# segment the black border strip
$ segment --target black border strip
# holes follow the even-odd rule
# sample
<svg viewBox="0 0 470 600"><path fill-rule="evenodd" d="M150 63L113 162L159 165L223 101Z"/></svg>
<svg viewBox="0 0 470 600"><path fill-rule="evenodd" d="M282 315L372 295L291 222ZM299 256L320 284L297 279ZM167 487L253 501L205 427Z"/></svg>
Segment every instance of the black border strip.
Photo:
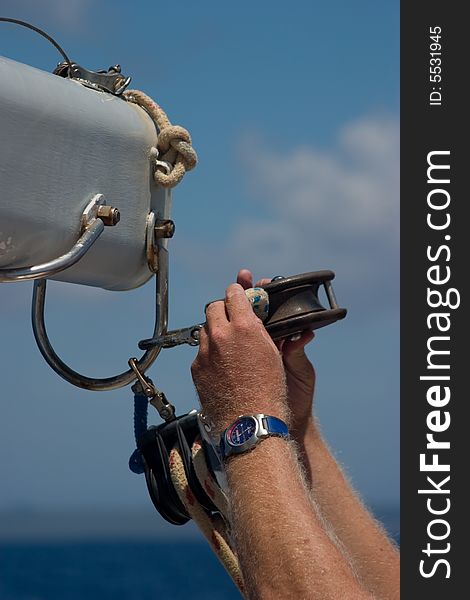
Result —
<svg viewBox="0 0 470 600"><path fill-rule="evenodd" d="M470 199L465 184L470 168L467 141L470 132L466 92L468 88L467 41L470 36L460 3L429 0L425 2L402 2L401 7L401 440L401 523L402 599L460 598L467 588L467 561L466 536L468 529L465 507L470 501L466 496L469 451L464 442L470 435L467 406L470 402L465 384L470 330L465 308L468 289L467 262L470 258L466 242L470 232L465 216ZM428 302L428 288L442 292L443 298L451 287L450 304L456 304L460 295L460 306L454 309L442 306L433 309ZM447 424L450 417L450 425L443 432L434 432L434 439L450 443L450 449L427 450L427 436L436 427ZM450 465L450 471L420 471L420 454L426 454L425 462L431 463L435 452L439 463ZM437 46L431 47L430 28L441 28L439 57ZM450 165L450 170L434 169L427 178L428 159L435 164ZM437 316L428 318L431 313L447 314L439 319L442 329L449 325L448 332L439 331ZM434 229L427 223L428 213L433 224L439 226L451 219L446 229ZM420 376L450 376L449 380L420 380ZM438 406L447 385L451 400ZM430 208L429 204L446 204L449 196L449 205L441 210ZM440 385L429 398L436 400L434 407L429 402L428 389ZM444 350L450 354L429 354L428 343L432 350ZM441 81L430 81L441 66ZM450 493L439 493L427 477L443 490L448 489ZM431 283L429 279L444 279L449 277L446 283ZM430 508L436 511L449 509L440 515L430 513ZM438 305L438 294L433 294L431 301ZM418 489L432 490L436 493L418 493ZM428 532L443 539L433 541ZM437 151L450 153L428 155ZM430 523L438 518L445 522Z"/></svg>

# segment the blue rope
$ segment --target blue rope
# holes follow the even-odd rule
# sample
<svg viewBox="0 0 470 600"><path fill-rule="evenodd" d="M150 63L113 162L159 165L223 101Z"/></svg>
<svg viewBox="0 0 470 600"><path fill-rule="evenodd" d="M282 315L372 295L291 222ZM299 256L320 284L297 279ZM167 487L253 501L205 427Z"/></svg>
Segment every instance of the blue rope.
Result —
<svg viewBox="0 0 470 600"><path fill-rule="evenodd" d="M148 397L141 392L134 392L134 435L137 446L138 440L147 430ZM131 471L137 474L141 474L144 473L144 463L142 455L139 449L137 448L132 454L129 460L129 467Z"/></svg>

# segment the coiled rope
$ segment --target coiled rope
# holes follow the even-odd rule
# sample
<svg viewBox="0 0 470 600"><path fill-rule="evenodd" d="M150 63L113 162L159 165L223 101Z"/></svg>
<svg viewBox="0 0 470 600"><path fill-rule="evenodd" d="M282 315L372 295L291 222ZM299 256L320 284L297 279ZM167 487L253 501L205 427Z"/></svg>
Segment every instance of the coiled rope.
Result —
<svg viewBox="0 0 470 600"><path fill-rule="evenodd" d="M200 439L196 438L191 447L192 461L197 478L201 486L221 514L210 514L201 506L190 487L181 455L176 446L171 450L169 458L169 469L172 482L180 500L189 516L194 520L216 555L243 595L244 584L238 560L230 539L229 512L229 505L227 497L208 468L203 448ZM137 445L139 439L147 430L147 416L148 400L138 382L132 388L134 395L134 433ZM129 460L129 469L139 475L145 471L144 460L141 452L137 447L132 454Z"/></svg>
<svg viewBox="0 0 470 600"><path fill-rule="evenodd" d="M166 188L173 188L181 181L185 174L197 165L197 155L192 145L191 136L185 128L177 125L172 125L165 112L154 100L139 90L128 90L123 93L123 97L128 101L138 105L146 111L152 119L158 131L158 141L153 153L155 160L154 180L160 186Z"/></svg>
<svg viewBox="0 0 470 600"><path fill-rule="evenodd" d="M196 439L192 446L192 454L193 462L198 479L204 489L220 512L222 517L216 514L210 515L200 504L197 500L189 485L184 466L183 460L179 451L176 447L171 450L169 464L172 482L180 500L188 513L195 522L209 543L212 549L242 594L244 594L244 583L238 559L231 542L228 515L228 504L227 499L208 469L200 441Z"/></svg>

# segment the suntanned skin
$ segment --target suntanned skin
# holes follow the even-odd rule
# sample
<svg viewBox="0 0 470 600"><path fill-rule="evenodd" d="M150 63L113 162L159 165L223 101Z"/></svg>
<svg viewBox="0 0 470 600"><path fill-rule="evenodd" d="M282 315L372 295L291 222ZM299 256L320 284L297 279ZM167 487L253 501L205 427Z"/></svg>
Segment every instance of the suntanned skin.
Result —
<svg viewBox="0 0 470 600"><path fill-rule="evenodd" d="M288 404L291 414L290 434L298 445L302 461L313 497L323 516L348 554L363 585L378 598L390 600L399 598L399 580L400 576L399 553L380 526L363 505L353 490L333 457L321 435L318 425L312 414L312 407L315 384L315 372L304 351L305 345L313 339L313 332L304 332L301 339L295 342L286 342L281 346L286 375L288 394ZM240 270L237 281L245 288L253 286L252 274L247 270ZM270 279L262 279L255 285L265 285Z"/></svg>
<svg viewBox="0 0 470 600"><path fill-rule="evenodd" d="M314 495L308 490L293 444L282 439L271 438L261 442L251 452L231 457L226 466L230 497L231 517L237 551L245 581L247 597L251 599L288 600L370 600L374 597L359 581L346 555L335 541L316 506ZM192 374L204 411L221 431L242 414L264 413L279 417L297 427L294 420L290 419L284 366L281 354L252 310L241 285L233 284L227 290L225 300L213 303L206 310L207 324L201 332L199 352L192 366Z"/></svg>

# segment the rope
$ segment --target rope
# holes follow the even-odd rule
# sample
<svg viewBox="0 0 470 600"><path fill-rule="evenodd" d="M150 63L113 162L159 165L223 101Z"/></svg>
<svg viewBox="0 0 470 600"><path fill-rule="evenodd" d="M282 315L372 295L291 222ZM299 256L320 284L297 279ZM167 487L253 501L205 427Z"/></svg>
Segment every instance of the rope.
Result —
<svg viewBox="0 0 470 600"><path fill-rule="evenodd" d="M192 446L192 459L194 468L199 482L207 494L223 516L228 523L229 508L228 498L216 481L208 468L203 448L199 440L196 439Z"/></svg>
<svg viewBox="0 0 470 600"><path fill-rule="evenodd" d="M139 439L147 430L147 419L149 398L143 393L141 386L134 391L134 436L137 445ZM137 448L132 454L129 460L129 467L131 471L137 474L141 474L145 471L143 458L140 450Z"/></svg>
<svg viewBox="0 0 470 600"><path fill-rule="evenodd" d="M260 287L248 288L250 289L245 290L245 294L252 304L252 308L256 315L263 321L268 317L269 311L269 296L267 291Z"/></svg>
<svg viewBox="0 0 470 600"><path fill-rule="evenodd" d="M208 541L213 550L239 589L242 595L244 594L244 584L237 556L231 546L229 534L226 521L217 515L209 515L199 503L190 488L186 475L182 458L178 450L174 447L170 454L170 470L172 482L182 503L188 513L198 526ZM210 474L206 466L204 471L201 464L206 462L203 457L203 451L200 442L196 441L193 445L192 451L195 468L200 472L202 476L197 473L201 483L211 496L215 505L221 510L222 514L227 514L227 499L221 493L217 493L217 485ZM196 461L199 466L196 468Z"/></svg>
<svg viewBox="0 0 470 600"><path fill-rule="evenodd" d="M138 105L146 111L152 119L158 131L158 140L156 149L154 149L155 163L154 179L157 184L165 188L173 188L181 181L185 174L197 165L197 155L191 144L191 136L185 128L177 125L172 125L163 109L151 98L139 90L127 90L123 94L126 100Z"/></svg>

